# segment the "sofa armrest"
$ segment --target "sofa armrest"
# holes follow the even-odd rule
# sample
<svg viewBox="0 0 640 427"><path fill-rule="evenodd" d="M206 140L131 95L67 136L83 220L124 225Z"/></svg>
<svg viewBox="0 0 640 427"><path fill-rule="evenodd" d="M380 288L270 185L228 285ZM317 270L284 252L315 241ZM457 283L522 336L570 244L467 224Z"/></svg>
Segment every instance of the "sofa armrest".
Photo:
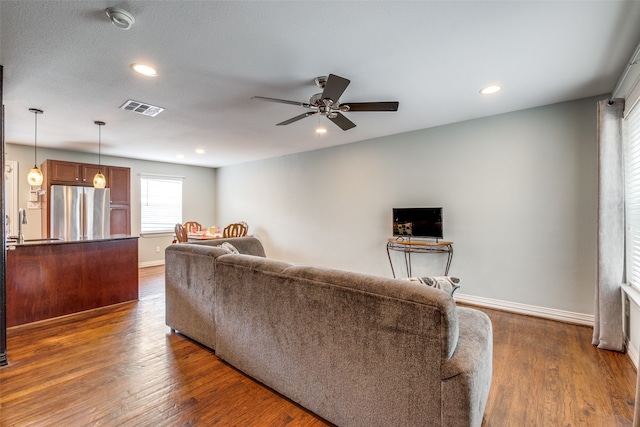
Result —
<svg viewBox="0 0 640 427"><path fill-rule="evenodd" d="M493 338L491 321L485 313L471 308L458 307L458 317L459 333L458 344L453 357L442 364L442 413L447 414L446 426L481 426L491 384L492 372Z"/></svg>
<svg viewBox="0 0 640 427"><path fill-rule="evenodd" d="M173 244L165 249L165 296L166 300L165 319L166 324L175 330L214 350L215 342L215 326L214 315L215 287L214 283L215 273L214 261L218 257L229 253L225 249L207 246L188 244Z"/></svg>

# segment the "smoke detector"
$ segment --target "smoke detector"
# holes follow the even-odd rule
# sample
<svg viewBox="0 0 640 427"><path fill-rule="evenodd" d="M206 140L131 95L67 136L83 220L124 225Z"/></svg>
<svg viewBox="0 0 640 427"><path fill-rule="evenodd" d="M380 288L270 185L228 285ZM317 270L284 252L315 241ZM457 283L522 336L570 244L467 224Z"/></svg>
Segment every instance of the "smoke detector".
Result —
<svg viewBox="0 0 640 427"><path fill-rule="evenodd" d="M124 30L128 30L135 23L135 19L133 15L127 11L123 9L115 7L111 7L106 9L106 13L116 27Z"/></svg>
<svg viewBox="0 0 640 427"><path fill-rule="evenodd" d="M128 99L123 105L119 107L124 110L130 111L147 116L154 117L161 113L164 109L164 108L137 101L132 100Z"/></svg>

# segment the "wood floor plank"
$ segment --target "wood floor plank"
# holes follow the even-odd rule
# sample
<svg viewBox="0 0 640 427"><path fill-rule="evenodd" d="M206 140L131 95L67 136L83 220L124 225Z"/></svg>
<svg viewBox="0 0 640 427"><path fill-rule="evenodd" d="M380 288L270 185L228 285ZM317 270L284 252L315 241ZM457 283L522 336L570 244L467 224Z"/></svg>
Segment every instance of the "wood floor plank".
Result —
<svg viewBox="0 0 640 427"><path fill-rule="evenodd" d="M144 426L163 427L204 425L209 426L283 426L317 427L330 424L221 361L212 351L170 330L164 323L164 267L140 268L140 301L121 304L13 328L8 331L8 366L0 369L0 426ZM493 382L485 414L485 427L521 426L632 426L636 371L627 355L598 349L591 345L591 328L491 310L483 309L492 319L494 334Z"/></svg>

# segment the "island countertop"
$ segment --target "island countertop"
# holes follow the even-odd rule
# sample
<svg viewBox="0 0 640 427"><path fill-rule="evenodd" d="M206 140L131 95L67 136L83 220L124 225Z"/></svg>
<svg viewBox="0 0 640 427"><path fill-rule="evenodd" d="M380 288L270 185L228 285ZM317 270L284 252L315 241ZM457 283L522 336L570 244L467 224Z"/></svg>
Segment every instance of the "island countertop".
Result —
<svg viewBox="0 0 640 427"><path fill-rule="evenodd" d="M31 239L25 239L22 243L18 243L17 239L9 238L6 241L7 248L11 249L15 247L41 245L54 245L74 243L85 243L103 241L121 240L130 239L138 239L139 236L120 234L116 234L101 238L86 239L66 240L62 238L53 238Z"/></svg>
<svg viewBox="0 0 640 427"><path fill-rule="evenodd" d="M6 305L7 327L14 326L105 306L138 299L138 236L122 235L114 235L104 239L67 241L61 240L44 240L27 242L13 245L6 253Z"/></svg>

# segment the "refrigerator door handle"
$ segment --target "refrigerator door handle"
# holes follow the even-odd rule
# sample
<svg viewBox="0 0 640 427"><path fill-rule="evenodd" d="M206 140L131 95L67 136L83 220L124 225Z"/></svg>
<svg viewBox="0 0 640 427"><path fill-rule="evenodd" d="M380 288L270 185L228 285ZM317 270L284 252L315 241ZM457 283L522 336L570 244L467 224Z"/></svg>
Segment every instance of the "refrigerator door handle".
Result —
<svg viewBox="0 0 640 427"><path fill-rule="evenodd" d="M87 214L86 209L86 195L84 191L80 191L79 195L79 199L81 216L80 231L80 235L83 240L87 238L86 227Z"/></svg>

